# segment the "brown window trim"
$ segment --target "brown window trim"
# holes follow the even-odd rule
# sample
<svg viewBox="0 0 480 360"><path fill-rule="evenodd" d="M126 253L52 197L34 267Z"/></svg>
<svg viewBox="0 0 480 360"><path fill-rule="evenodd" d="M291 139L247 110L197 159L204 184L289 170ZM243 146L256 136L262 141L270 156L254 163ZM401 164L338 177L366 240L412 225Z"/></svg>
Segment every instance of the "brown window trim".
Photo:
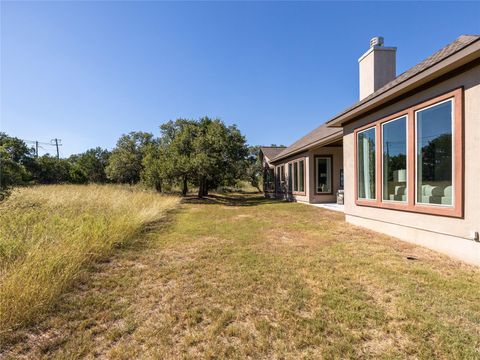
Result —
<svg viewBox="0 0 480 360"><path fill-rule="evenodd" d="M292 161L289 162L292 163L292 174L294 177L294 168L293 163L298 163L297 167L298 171L299 179L300 177L300 166L299 164L302 160L304 164L303 168L304 172L303 177L303 191L298 191L300 190L295 191L294 188L294 182L292 182L292 190L291 194L294 195L302 196L306 196L306 157L302 157L296 159ZM300 185L300 182L298 182L298 185ZM300 188L300 187L301 186L297 187Z"/></svg>
<svg viewBox="0 0 480 360"><path fill-rule="evenodd" d="M323 155L319 154L314 156L314 191L315 195L333 195L334 180L334 176L333 155L329 154ZM331 166L331 191L329 192L318 192L317 189L317 178L318 174L317 167L317 158L330 158Z"/></svg>
<svg viewBox="0 0 480 360"><path fill-rule="evenodd" d="M464 214L464 135L463 128L464 124L463 113L463 87L461 87L417 104L406 109L358 128L354 130L354 171L355 201L356 205L389 209L434 215L463 218ZM454 125L453 154L455 167L453 171L454 175L453 180L455 199L454 206L444 207L416 203L415 195L416 181L416 143L415 112L449 99L453 99L454 111ZM383 153L382 145L381 124L403 116L407 116L407 185L407 203L382 202L382 181L383 177L382 160ZM376 128L375 138L376 144L376 164L375 174L376 178L375 199L370 200L358 198L357 133L370 128Z"/></svg>

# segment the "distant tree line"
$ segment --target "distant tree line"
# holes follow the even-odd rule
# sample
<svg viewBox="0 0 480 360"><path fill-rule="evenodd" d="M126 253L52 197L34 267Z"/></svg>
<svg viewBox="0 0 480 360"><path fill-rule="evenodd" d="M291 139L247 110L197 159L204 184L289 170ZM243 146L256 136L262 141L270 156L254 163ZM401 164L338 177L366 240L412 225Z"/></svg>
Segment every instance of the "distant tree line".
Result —
<svg viewBox="0 0 480 360"><path fill-rule="evenodd" d="M160 135L157 139L153 134L144 132L133 132L121 136L112 152L98 147L82 153L59 159L48 154L37 158L34 150L19 139L0 132L0 191L4 192L13 186L35 184L73 183L78 184L107 182L133 184L141 183L158 191L170 191L174 188L179 188L182 194L186 195L190 187L198 188L198 196L202 197L218 187L235 185L239 180L247 180L259 190L261 167L258 160L258 147L247 147L245 138L235 125L227 126L221 120L204 117L198 120L180 119L168 122L160 126Z"/></svg>

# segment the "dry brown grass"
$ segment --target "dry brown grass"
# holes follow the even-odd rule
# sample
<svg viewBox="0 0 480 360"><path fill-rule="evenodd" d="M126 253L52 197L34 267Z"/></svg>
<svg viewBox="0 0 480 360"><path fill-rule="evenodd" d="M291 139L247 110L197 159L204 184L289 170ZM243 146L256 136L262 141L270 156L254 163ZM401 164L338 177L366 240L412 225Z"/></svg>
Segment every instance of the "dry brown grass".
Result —
<svg viewBox="0 0 480 360"><path fill-rule="evenodd" d="M160 219L179 203L179 198L163 197L154 193L134 191L125 187L92 185L88 186L62 186L42 186L20 189L13 193L9 199L0 205L0 345L8 340L15 330L38 321L57 303L59 296L77 280L86 266L95 261L109 256L113 248L127 243L137 236L147 225Z"/></svg>
<svg viewBox="0 0 480 360"><path fill-rule="evenodd" d="M64 297L55 315L22 334L24 340L11 347L3 355L12 357L61 358L95 357L115 359L150 358L174 359L223 358L304 359L368 358L479 359L480 343L480 270L431 251L346 224L340 214L304 205L275 202L252 197L244 199L231 197L210 198L206 201L189 201L165 224L118 252L111 261L95 265L90 276ZM414 256L417 260L408 260L406 256Z"/></svg>

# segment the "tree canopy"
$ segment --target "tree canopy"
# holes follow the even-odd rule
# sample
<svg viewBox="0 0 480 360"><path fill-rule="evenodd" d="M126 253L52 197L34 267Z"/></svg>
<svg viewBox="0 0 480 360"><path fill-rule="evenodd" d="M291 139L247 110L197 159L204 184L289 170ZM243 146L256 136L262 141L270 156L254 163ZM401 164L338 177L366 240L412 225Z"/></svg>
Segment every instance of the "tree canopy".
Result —
<svg viewBox="0 0 480 360"><path fill-rule="evenodd" d="M207 195L210 191L221 186L233 186L240 180L247 180L259 189L261 172L258 168L258 147L247 147L245 138L235 125L226 126L220 119L205 117L196 120L181 118L161 124L159 138L148 132L132 132L122 135L111 152L98 147L73 155L66 159L45 155L38 158L33 149L29 147L20 139L0 133L0 189L5 189L11 186L39 183L43 184L60 183L102 183L109 182L133 184L141 183L145 186L160 191L170 190L178 187L183 195L187 195L190 187L197 187L199 197Z"/></svg>

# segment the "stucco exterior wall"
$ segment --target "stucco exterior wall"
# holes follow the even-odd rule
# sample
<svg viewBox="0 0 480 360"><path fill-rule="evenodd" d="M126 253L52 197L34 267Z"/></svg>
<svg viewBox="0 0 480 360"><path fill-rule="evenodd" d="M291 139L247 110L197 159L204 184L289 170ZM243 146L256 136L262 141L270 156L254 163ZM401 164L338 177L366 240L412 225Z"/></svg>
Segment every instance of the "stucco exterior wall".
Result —
<svg viewBox="0 0 480 360"><path fill-rule="evenodd" d="M399 238L429 247L456 257L468 262L480 265L480 243L473 240L473 232L480 232L480 82L480 65L473 68L380 110L345 126L344 131L345 210L347 221L395 236ZM444 93L455 89L464 86L464 218L457 218L355 205L355 193L354 144L354 129Z"/></svg>
<svg viewBox="0 0 480 360"><path fill-rule="evenodd" d="M279 163L275 163L275 168L281 166L285 166L285 180L288 185L288 164L294 161L301 159L305 159L305 194L291 193L290 194L277 192L277 198L282 198L293 201L313 203L329 203L336 202L336 194L340 187L340 169L343 169L343 148L340 146L330 147L319 147L297 155L290 157ZM333 194L316 194L315 163L315 155L332 155L332 169L333 177L332 181L333 187Z"/></svg>
<svg viewBox="0 0 480 360"><path fill-rule="evenodd" d="M336 194L340 187L340 170L343 169L343 147L338 146L336 147L319 147L308 152L309 162L309 167L311 170L308 178L309 198L309 203L336 203ZM332 194L317 194L316 192L315 155L332 155L332 180L333 190Z"/></svg>

